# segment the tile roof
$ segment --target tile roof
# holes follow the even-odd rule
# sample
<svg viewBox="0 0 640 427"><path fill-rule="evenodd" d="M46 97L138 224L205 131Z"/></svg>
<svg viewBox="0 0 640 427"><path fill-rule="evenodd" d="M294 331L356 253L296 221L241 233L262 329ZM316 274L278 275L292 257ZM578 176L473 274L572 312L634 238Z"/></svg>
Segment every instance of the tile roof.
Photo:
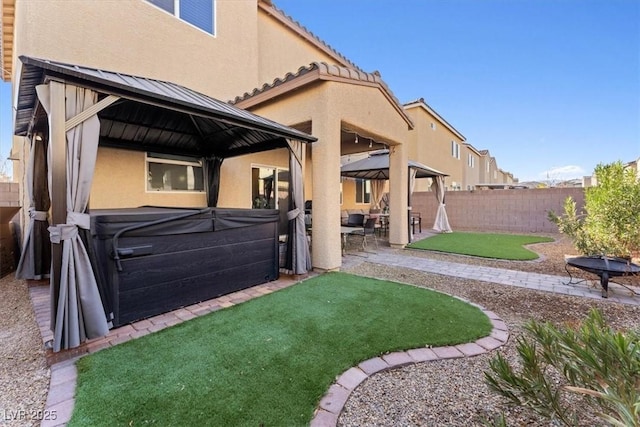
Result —
<svg viewBox="0 0 640 427"><path fill-rule="evenodd" d="M425 102L424 98L420 98L413 101L408 102L403 105L404 108L409 108L417 106L420 106L426 110L442 123L446 127L455 134L463 141L466 141L466 138L454 127L449 123L429 105Z"/></svg>
<svg viewBox="0 0 640 427"><path fill-rule="evenodd" d="M257 2L259 7L302 36L322 50L346 66L353 68L359 71L363 71L363 70L323 40L297 21L280 9L275 6L271 0L261 0Z"/></svg>
<svg viewBox="0 0 640 427"><path fill-rule="evenodd" d="M266 83L262 86L235 98L228 102L243 108L258 104L281 94L300 87L316 80L325 80L338 81L371 86L377 86L393 104L409 125L413 128L413 122L406 113L402 105L382 79L379 72L368 73L361 70L322 62L314 62L307 66L300 67L296 73L289 72L282 78L277 78L270 83Z"/></svg>

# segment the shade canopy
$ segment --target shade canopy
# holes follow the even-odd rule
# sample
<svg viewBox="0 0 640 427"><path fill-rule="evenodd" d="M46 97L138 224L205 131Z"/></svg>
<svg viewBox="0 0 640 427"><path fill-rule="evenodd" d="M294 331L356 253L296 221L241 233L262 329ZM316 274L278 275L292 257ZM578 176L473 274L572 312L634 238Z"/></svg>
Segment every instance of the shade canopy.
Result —
<svg viewBox="0 0 640 427"><path fill-rule="evenodd" d="M377 180L389 180L389 154L388 150L380 150L371 153L369 157L346 164L341 167L341 175L347 177ZM448 176L448 175L424 165L419 162L408 160L408 168L416 171L416 178L425 178L441 176Z"/></svg>
<svg viewBox="0 0 640 427"><path fill-rule="evenodd" d="M47 115L39 105L35 87L48 81L55 80L94 90L99 93L99 101L109 95L118 96L119 100L98 113L100 121L100 144L121 148L200 157L227 158L245 154L287 147L287 138L305 142L314 142L316 138L297 130L251 113L174 83L81 66L30 57L20 56L23 66L19 83L14 134L24 136L36 129L47 130Z"/></svg>
<svg viewBox="0 0 640 427"><path fill-rule="evenodd" d="M202 158L207 186L207 204L216 206L220 180L220 166L224 158L279 148L288 148L291 156L301 159L295 162L296 179L290 184L297 198L288 211L290 234L296 241L306 244L302 204L302 145L317 140L310 135L253 114L176 84L118 73L21 56L23 66L19 80L14 133L47 143L47 161L37 166L41 173L48 167L47 182L50 195L51 225L48 229L51 243L51 272L50 279L53 344L53 351L76 347L86 340L107 335L111 317L103 302L105 295L94 273L90 258L91 246L86 244L90 227L88 205L99 144L124 149L183 155ZM298 275L309 270L308 248L300 244L291 246L292 271ZM49 209L33 205L36 213L47 219ZM36 234L29 232L29 239L37 239ZM32 175L30 181L35 190L36 185ZM34 174L35 165L28 173Z"/></svg>

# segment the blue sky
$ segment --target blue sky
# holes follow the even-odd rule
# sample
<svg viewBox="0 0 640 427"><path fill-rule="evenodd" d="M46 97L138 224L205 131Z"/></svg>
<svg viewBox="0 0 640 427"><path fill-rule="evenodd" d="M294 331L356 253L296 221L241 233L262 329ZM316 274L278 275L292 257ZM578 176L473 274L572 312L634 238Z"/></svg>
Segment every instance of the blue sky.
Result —
<svg viewBox="0 0 640 427"><path fill-rule="evenodd" d="M274 4L366 71L379 71L383 79L402 103L422 98L460 132L476 149L488 149L497 159L499 167L514 174L521 181L548 179L559 180L590 175L597 163L628 162L640 158L640 0L404 0L396 2L384 0L274 0ZM6 159L11 143L10 85L0 84L0 155Z"/></svg>
<svg viewBox="0 0 640 427"><path fill-rule="evenodd" d="M590 175L597 163L628 162L640 158L640 2L636 0L405 0L394 2L383 0L273 0L274 4L366 71L377 70L402 104L421 97L479 149L488 149L497 159L499 167L512 173L522 181L545 179L564 179Z"/></svg>

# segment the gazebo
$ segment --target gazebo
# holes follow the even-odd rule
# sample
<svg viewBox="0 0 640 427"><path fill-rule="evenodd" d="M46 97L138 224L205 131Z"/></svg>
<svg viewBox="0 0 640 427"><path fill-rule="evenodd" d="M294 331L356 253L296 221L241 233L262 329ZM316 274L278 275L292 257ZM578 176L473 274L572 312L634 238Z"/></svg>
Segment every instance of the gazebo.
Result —
<svg viewBox="0 0 640 427"><path fill-rule="evenodd" d="M220 186L220 167L225 158L280 148L288 148L290 153L290 196L287 259L286 269L296 274L307 272L311 265L304 224L302 161L302 145L316 140L310 135L253 114L174 83L48 60L21 56L22 70L18 83L14 135L25 137L31 148L25 192L30 198L30 222L26 231L18 277L26 279L48 278L48 246L51 245L51 272L50 283L52 312L51 327L54 333L53 351L76 347L86 339L105 335L110 327L88 252L90 221L88 204L98 145L126 150L149 151L202 158L207 205L216 208Z"/></svg>
<svg viewBox="0 0 640 427"><path fill-rule="evenodd" d="M368 157L345 164L341 166L341 175L347 177L365 179L371 180L372 202L372 206L378 207L383 196L384 186L384 181L389 180L389 166L390 162L388 149L372 151ZM445 194L444 177L449 175L415 161L409 160L407 165L409 169L409 204L408 208L411 208L411 197L415 183L415 179L420 178L432 178L432 189L438 200L439 204L433 229L439 232L452 232L451 228L449 224L445 208L444 199Z"/></svg>

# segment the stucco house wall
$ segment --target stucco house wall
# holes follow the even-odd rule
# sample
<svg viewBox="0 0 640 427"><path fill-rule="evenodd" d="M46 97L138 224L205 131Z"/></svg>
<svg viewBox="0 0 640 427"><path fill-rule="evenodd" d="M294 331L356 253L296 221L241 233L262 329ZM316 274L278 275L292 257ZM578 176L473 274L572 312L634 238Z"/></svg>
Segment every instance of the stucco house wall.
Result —
<svg viewBox="0 0 640 427"><path fill-rule="evenodd" d="M264 83L270 83L277 78L284 78L287 73L294 73L302 66L306 66L313 62L325 62L330 64L347 65L345 61L337 60L336 55L332 55L323 51L316 45L305 38L294 35L294 30L287 26L286 22L291 20L278 11L269 12L269 7L258 7L258 76L259 84L244 90L249 90L260 86Z"/></svg>
<svg viewBox="0 0 640 427"><path fill-rule="evenodd" d="M229 99L252 85L258 85L258 50L257 9L254 1L215 0L215 35L209 34L167 13L144 0L95 1L66 0L62 1L16 1L15 55L24 55L98 68L175 82L222 100Z"/></svg>
<svg viewBox="0 0 640 427"><path fill-rule="evenodd" d="M464 176L462 184L462 190L472 190L477 184L481 183L480 176L481 163L480 162L480 157L477 151L468 144L462 144L461 160L463 163ZM470 161L470 156L474 160Z"/></svg>
<svg viewBox="0 0 640 427"><path fill-rule="evenodd" d="M464 171L463 154L463 139L454 133L437 118L419 105L413 104L405 109L407 113L411 118L418 132L411 132L408 139L409 143L409 151L414 150L416 157L411 159L432 167L448 175L445 179L445 184L449 190L453 184L462 185ZM451 150L451 141L455 141L460 147L460 159L453 157ZM426 191L429 184L427 180L417 180L415 191Z"/></svg>
<svg viewBox="0 0 640 427"><path fill-rule="evenodd" d="M219 99L228 99L250 86L258 84L257 10L255 2L220 0L215 2L215 35L209 34L167 13L144 0L121 0L117 2L91 2L76 0L43 2L20 1L16 3L15 56L24 55L93 67L175 82ZM172 206L206 206L205 193L183 192L146 192L146 173L145 154L100 147L98 155L91 197L91 208L142 206L146 204ZM244 198L239 196L229 205L234 207L246 205ZM223 177L222 182L233 182L234 177ZM251 186L249 177L242 187ZM17 61L13 66L20 68Z"/></svg>

